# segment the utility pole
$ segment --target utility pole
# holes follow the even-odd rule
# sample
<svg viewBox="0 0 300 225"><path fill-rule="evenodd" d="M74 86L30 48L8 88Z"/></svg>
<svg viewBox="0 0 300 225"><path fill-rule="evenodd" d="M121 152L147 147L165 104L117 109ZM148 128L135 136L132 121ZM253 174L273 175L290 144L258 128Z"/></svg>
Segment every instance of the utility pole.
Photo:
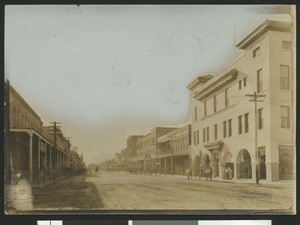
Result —
<svg viewBox="0 0 300 225"><path fill-rule="evenodd" d="M61 122L57 122L56 121L52 122L48 122L53 125L49 126L49 128L50 132L51 130L50 135L53 135L54 149L56 165L55 166L56 171L58 172L58 160L57 155L58 157L57 144L57 135L60 134L61 134Z"/></svg>
<svg viewBox="0 0 300 225"><path fill-rule="evenodd" d="M173 176L173 139L171 135L171 176Z"/></svg>
<svg viewBox="0 0 300 225"><path fill-rule="evenodd" d="M257 102L263 102L263 100L259 100L259 98L266 97L266 95L258 95L255 91L254 94L248 94L244 96L249 97L253 98L248 101L253 102L254 102L255 108L255 150L256 168L256 184L259 184L260 176L260 170L258 148L258 140L257 123L258 123L257 116Z"/></svg>
<svg viewBox="0 0 300 225"><path fill-rule="evenodd" d="M71 141L69 140L73 137L65 137L67 141L67 149L65 163L67 164L64 166L69 167L69 157L71 145Z"/></svg>

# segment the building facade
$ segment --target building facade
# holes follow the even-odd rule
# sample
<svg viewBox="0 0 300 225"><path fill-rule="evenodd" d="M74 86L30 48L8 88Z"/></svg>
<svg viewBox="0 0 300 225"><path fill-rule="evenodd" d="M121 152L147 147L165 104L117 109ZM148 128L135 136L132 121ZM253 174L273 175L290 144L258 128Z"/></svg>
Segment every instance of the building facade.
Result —
<svg viewBox="0 0 300 225"><path fill-rule="evenodd" d="M187 169L191 168L192 159L190 158L191 152L191 125L187 124L172 131L162 136L158 140L158 153L156 157L159 159L159 165L161 165L159 169L160 173L169 174L184 175L186 170Z"/></svg>
<svg viewBox="0 0 300 225"><path fill-rule="evenodd" d="M71 145L69 140L63 136L62 132L58 128L56 131L56 135L54 135L53 127L49 127L43 126L43 122L36 112L35 112L18 92L6 80L5 85L6 94L5 109L5 121L6 125L5 140L5 159L6 163L5 168L5 177L7 182L12 182L17 173L21 172L23 177L27 178L32 183L41 183L47 180L54 179L63 175L70 170L70 151Z"/></svg>
<svg viewBox="0 0 300 225"><path fill-rule="evenodd" d="M201 169L205 170L211 165L213 169L213 177L220 179L243 179L264 179L270 181L295 178L295 134L294 130L295 114L294 87L295 89L293 60L294 54L294 42L291 30L292 23L267 20L255 29L236 46L243 50L244 54L216 76L209 74L197 77L187 87L190 91L190 102L192 148L193 168L194 172ZM231 176L228 176L228 171L231 171Z"/></svg>
<svg viewBox="0 0 300 225"><path fill-rule="evenodd" d="M184 175L187 168L191 168L192 160L190 156L191 146L191 125L187 124L178 128L179 127L155 127L150 132L145 135L131 135L127 140L127 147L117 154L121 156L116 159L120 166L120 169L140 174L157 173L155 174Z"/></svg>

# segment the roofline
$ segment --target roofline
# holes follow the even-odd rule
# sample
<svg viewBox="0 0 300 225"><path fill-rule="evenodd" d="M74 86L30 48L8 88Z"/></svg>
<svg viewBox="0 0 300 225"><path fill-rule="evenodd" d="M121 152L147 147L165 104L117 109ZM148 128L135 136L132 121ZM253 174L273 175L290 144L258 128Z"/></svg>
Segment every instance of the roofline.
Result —
<svg viewBox="0 0 300 225"><path fill-rule="evenodd" d="M205 83L209 80L215 76L216 75L208 74L204 74L206 75L201 75L196 78L189 84L188 85L186 88L188 88L190 90L194 89L197 86L201 83Z"/></svg>
<svg viewBox="0 0 300 225"><path fill-rule="evenodd" d="M235 68L234 68L227 72L225 74L214 77L217 79L213 80L212 81L212 82L205 87L203 87L203 89L198 92L195 93L194 98L201 100L205 98L206 96L210 95L209 92L210 92L209 90L221 81L226 82L221 86L223 86L227 84L225 83L231 82L236 79L237 75L239 71ZM226 80L224 81L224 79L228 79Z"/></svg>
<svg viewBox="0 0 300 225"><path fill-rule="evenodd" d="M17 99L18 97L20 101L21 100L24 105L40 122L42 122L41 118L34 110L27 102L10 83L8 83L9 87L9 89L13 91L14 92L15 92Z"/></svg>
<svg viewBox="0 0 300 225"><path fill-rule="evenodd" d="M264 22L257 27L244 38L235 46L239 48L240 49L244 49L246 48L256 40L260 37L266 32L270 30L276 31L287 32L291 32L291 28L292 22L287 22L272 20L265 20Z"/></svg>

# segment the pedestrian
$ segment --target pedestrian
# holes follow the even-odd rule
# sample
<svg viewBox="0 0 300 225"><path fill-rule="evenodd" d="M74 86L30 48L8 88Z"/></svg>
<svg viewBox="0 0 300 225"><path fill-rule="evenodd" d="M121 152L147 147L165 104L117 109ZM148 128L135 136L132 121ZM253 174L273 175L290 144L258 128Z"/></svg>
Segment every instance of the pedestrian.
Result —
<svg viewBox="0 0 300 225"><path fill-rule="evenodd" d="M212 180L213 170L211 165L210 164L209 171L209 176L211 182Z"/></svg>
<svg viewBox="0 0 300 225"><path fill-rule="evenodd" d="M233 172L231 168L229 166L227 172L228 170L228 179L231 180L232 180L232 172Z"/></svg>
<svg viewBox="0 0 300 225"><path fill-rule="evenodd" d="M187 168L185 172L187 177L187 180L189 180L190 172L189 168Z"/></svg>
<svg viewBox="0 0 300 225"><path fill-rule="evenodd" d="M193 169L189 168L189 177L191 181L192 179L192 170Z"/></svg>

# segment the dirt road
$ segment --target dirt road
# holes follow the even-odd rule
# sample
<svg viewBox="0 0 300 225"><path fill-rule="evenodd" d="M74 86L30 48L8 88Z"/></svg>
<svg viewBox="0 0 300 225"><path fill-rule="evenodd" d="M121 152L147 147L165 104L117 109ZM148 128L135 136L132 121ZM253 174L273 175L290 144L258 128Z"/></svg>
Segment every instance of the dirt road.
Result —
<svg viewBox="0 0 300 225"><path fill-rule="evenodd" d="M93 183L86 181L86 176L80 176L78 177L71 177L62 179L44 187L34 187L32 190L33 200L33 204L34 210L89 210L103 208L103 205L99 197L98 191Z"/></svg>
<svg viewBox="0 0 300 225"><path fill-rule="evenodd" d="M135 175L114 172L106 173L101 172L98 176L88 177L86 181L93 183L98 190L99 195L105 209L113 209L117 210L121 209L133 210L138 209L153 210L162 209L166 210L170 209L187 210L273 210L285 210L290 209L293 205L294 198L293 183L275 184L264 184L258 187L254 184L238 183L225 183L194 180L189 182L184 176L157 176Z"/></svg>
<svg viewBox="0 0 300 225"><path fill-rule="evenodd" d="M278 210L282 212L286 210L290 212L293 205L294 197L294 188L295 184L292 182L281 182L265 183L259 186L247 183L234 183L212 182L201 180L195 180L189 181L183 176L165 176L135 175L122 172L112 172L110 173L103 172L96 174L92 174L76 177L65 178L43 187L35 187L32 189L33 203L33 210L141 210L239 210L270 211Z"/></svg>

